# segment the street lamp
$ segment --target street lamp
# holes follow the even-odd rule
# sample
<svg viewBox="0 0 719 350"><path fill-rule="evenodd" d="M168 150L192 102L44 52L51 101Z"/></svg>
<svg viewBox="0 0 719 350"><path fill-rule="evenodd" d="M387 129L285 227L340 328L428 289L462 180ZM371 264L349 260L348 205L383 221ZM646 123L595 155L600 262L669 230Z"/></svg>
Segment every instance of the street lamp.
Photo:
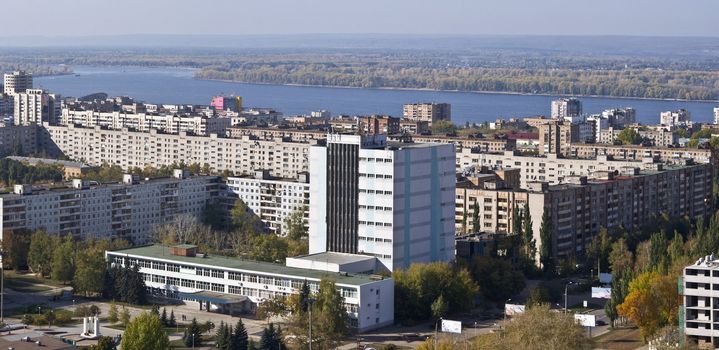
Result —
<svg viewBox="0 0 719 350"><path fill-rule="evenodd" d="M309 315L309 350L312 350L312 306L313 304L316 300L313 298L307 298L308 307Z"/></svg>
<svg viewBox="0 0 719 350"><path fill-rule="evenodd" d="M564 305L564 312L566 315L568 308L567 302L568 290L568 286L574 283L571 281L565 285L565 289L564 298L565 296Z"/></svg>
<svg viewBox="0 0 719 350"><path fill-rule="evenodd" d="M193 350L195 346L194 336L194 333L191 333L192 345Z"/></svg>
<svg viewBox="0 0 719 350"><path fill-rule="evenodd" d="M438 323L443 320L442 319L441 317L435 322L435 326L434 343L434 349L438 348L437 347L437 336L438 330L437 332L438 327Z"/></svg>

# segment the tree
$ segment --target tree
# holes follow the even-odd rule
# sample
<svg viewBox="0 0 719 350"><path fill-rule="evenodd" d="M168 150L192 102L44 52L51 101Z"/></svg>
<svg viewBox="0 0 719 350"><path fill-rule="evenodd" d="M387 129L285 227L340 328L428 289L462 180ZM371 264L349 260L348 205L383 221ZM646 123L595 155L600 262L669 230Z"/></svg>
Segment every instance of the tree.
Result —
<svg viewBox="0 0 719 350"><path fill-rule="evenodd" d="M609 268L609 264L608 259L611 251L612 243L612 239L606 228L601 228L598 235L592 239L592 241L587 248L587 253L589 257L589 261L596 263L599 269L605 271ZM602 271L597 271L598 273Z"/></svg>
<svg viewBox="0 0 719 350"><path fill-rule="evenodd" d="M449 308L449 306L442 294L433 302L431 306L432 318L437 320L446 316Z"/></svg>
<svg viewBox="0 0 719 350"><path fill-rule="evenodd" d="M440 120L432 122L432 126L430 128L431 133L434 135L451 134L455 134L457 129L455 125L451 121L447 120Z"/></svg>
<svg viewBox="0 0 719 350"><path fill-rule="evenodd" d="M317 321L313 330L316 331L317 339L321 339L320 343L324 345L323 348L335 348L348 332L348 325L347 312L344 306L344 299L336 286L334 281L327 279L322 279L316 297L316 302L311 306L313 309L313 315Z"/></svg>
<svg viewBox="0 0 719 350"><path fill-rule="evenodd" d="M96 295L102 293L105 279L106 267L107 265L104 258L104 252L94 248L88 248L77 251L76 255L76 263L75 272L73 278L73 288L75 293L87 296Z"/></svg>
<svg viewBox="0 0 719 350"><path fill-rule="evenodd" d="M44 277L50 275L52 267L52 262L54 255L54 250L57 245L57 240L51 237L44 230L38 230L31 236L29 252L28 253L28 262L32 271Z"/></svg>
<svg viewBox="0 0 719 350"><path fill-rule="evenodd" d="M222 320L220 325L217 329L216 333L215 338L216 347L223 350L228 350L231 336L230 330L228 330L227 326Z"/></svg>
<svg viewBox="0 0 719 350"><path fill-rule="evenodd" d="M198 346L202 343L201 334L201 330L195 318L194 317L189 327L185 329L183 336L183 342L186 347L193 347Z"/></svg>
<svg viewBox="0 0 719 350"><path fill-rule="evenodd" d="M65 284L72 281L75 271L75 267L73 259L74 255L75 247L71 237L67 236L60 245L54 249L51 265L51 275L54 280L59 281Z"/></svg>
<svg viewBox="0 0 719 350"><path fill-rule="evenodd" d="M0 244L4 253L3 260L4 267L6 268L10 267L17 271L23 270L28 267L28 252L30 248L30 236L25 230L5 230L3 233L3 239Z"/></svg>
<svg viewBox="0 0 719 350"><path fill-rule="evenodd" d="M516 236L517 237L522 237L522 219L521 214L519 208L515 205L512 210L512 234Z"/></svg>
<svg viewBox="0 0 719 350"><path fill-rule="evenodd" d="M641 144L643 140L636 130L632 128L625 128L617 135L617 139L623 143L627 145L634 144L634 145Z"/></svg>
<svg viewBox="0 0 719 350"><path fill-rule="evenodd" d="M119 315L119 320L121 324L125 327L126 327L129 325L130 321L130 314L128 309L123 306L121 311Z"/></svg>
<svg viewBox="0 0 719 350"><path fill-rule="evenodd" d="M641 274L629 283L629 292L623 302L617 306L617 311L620 316L626 317L638 326L641 334L645 341L664 325L675 323L677 319L678 301L678 292L676 286L676 281L670 276L663 276L654 271L650 271Z"/></svg>
<svg viewBox="0 0 719 350"><path fill-rule="evenodd" d="M287 313L288 307L286 298L280 295L279 295L263 300L257 308L256 313L256 317L260 319L266 319L268 323L272 317L281 316Z"/></svg>
<svg viewBox="0 0 719 350"><path fill-rule="evenodd" d="M532 225L533 227L528 201L524 206L522 217L522 222L523 226L522 231L522 239L524 248L525 256L529 261L535 261L536 257L536 244L535 240Z"/></svg>
<svg viewBox="0 0 719 350"><path fill-rule="evenodd" d="M480 286L480 294L485 298L492 301L503 301L512 296L522 291L525 286L525 280L524 275L520 272L513 270L511 263L503 259L488 257L477 257L470 263L470 271L475 282Z"/></svg>
<svg viewBox="0 0 719 350"><path fill-rule="evenodd" d="M249 345L248 340L248 336L247 331L241 319L239 319L234 329L233 337L232 342L232 350L247 350Z"/></svg>
<svg viewBox="0 0 719 350"><path fill-rule="evenodd" d="M263 350L273 350L277 349L282 350L287 350L287 348L283 341L282 333L280 327L275 328L274 324L270 323L263 331L258 349Z"/></svg>
<svg viewBox="0 0 719 350"><path fill-rule="evenodd" d="M608 258L609 264L614 277L618 279L623 274L631 269L633 261L633 255L631 251L629 251L625 238L619 238L616 242L612 243L611 250Z"/></svg>
<svg viewBox="0 0 719 350"><path fill-rule="evenodd" d="M667 239L663 231L652 234L650 241L649 269L657 269L661 273L666 272L667 266L668 261L666 260L667 248Z"/></svg>
<svg viewBox="0 0 719 350"><path fill-rule="evenodd" d="M503 350L528 348L529 344L531 349L588 350L593 348L592 340L586 335L585 330L574 319L573 314L554 312L546 305L540 305L529 308L523 313L514 316L512 320L503 322L503 332L492 333L486 340L479 337L476 341L490 342L484 344L476 343L472 349L494 349Z"/></svg>
<svg viewBox="0 0 719 350"><path fill-rule="evenodd" d="M177 324L176 319L174 314L174 310L171 310L171 311L168 322L168 326L171 327L177 327Z"/></svg>
<svg viewBox="0 0 719 350"><path fill-rule="evenodd" d="M166 313L166 308L163 307L162 312L160 318L161 321L164 326L169 326L168 322L167 311Z"/></svg>
<svg viewBox="0 0 719 350"><path fill-rule="evenodd" d="M285 234L289 239L296 240L306 239L308 235L307 223L306 222L305 217L307 210L306 206L302 206L284 219L284 230Z"/></svg>
<svg viewBox="0 0 719 350"><path fill-rule="evenodd" d="M122 337L121 348L124 350L146 350L169 349L169 339L159 318L155 315L145 312L133 319L128 325Z"/></svg>
<svg viewBox="0 0 719 350"><path fill-rule="evenodd" d="M472 228L473 232L477 233L481 231L480 223L479 218L479 211L480 211L478 202L476 199L473 205L472 222Z"/></svg>
<svg viewBox="0 0 719 350"><path fill-rule="evenodd" d="M94 350L113 350L116 348L115 345L113 338L105 336L101 336L98 340L97 345L92 346L91 349Z"/></svg>
<svg viewBox="0 0 719 350"><path fill-rule="evenodd" d="M119 319L119 314L117 306L113 301L110 305L108 313L108 322L113 323L117 323Z"/></svg>
<svg viewBox="0 0 719 350"><path fill-rule="evenodd" d="M258 218L249 208L243 200L237 199L235 202L233 207L230 212L231 223L234 229L244 234L252 235L258 232L262 224Z"/></svg>
<svg viewBox="0 0 719 350"><path fill-rule="evenodd" d="M286 240L274 234L266 233L268 234L259 234L252 238L252 249L250 253L251 259L260 261L273 262L284 262L288 254L288 244Z"/></svg>
<svg viewBox="0 0 719 350"><path fill-rule="evenodd" d="M540 228L540 238L541 242L540 251L540 261L544 275L553 275L555 272L553 245L553 230L550 212L545 207Z"/></svg>
<svg viewBox="0 0 719 350"><path fill-rule="evenodd" d="M451 266L443 261L425 264L412 264L407 270L397 270L392 274L395 281L395 317L399 322L408 323L426 320L431 317L431 304L442 294L449 305L448 314L470 309L473 305L475 297L479 289L467 269Z"/></svg>

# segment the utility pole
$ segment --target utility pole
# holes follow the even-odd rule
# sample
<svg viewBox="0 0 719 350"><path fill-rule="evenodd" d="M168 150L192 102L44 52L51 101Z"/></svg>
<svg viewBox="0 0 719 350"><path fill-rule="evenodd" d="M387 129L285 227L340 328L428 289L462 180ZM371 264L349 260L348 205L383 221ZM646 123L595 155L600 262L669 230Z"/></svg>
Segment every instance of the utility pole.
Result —
<svg viewBox="0 0 719 350"><path fill-rule="evenodd" d="M309 308L308 306L309 316L309 350L312 350L312 306L314 301L315 303L315 299L311 298L308 298L307 301Z"/></svg>

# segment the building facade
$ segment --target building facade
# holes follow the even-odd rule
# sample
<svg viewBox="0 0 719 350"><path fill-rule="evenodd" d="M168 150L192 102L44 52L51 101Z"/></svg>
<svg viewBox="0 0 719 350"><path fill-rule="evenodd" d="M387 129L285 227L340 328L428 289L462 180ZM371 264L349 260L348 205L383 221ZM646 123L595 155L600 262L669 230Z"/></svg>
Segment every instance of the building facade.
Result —
<svg viewBox="0 0 719 350"><path fill-rule="evenodd" d="M71 187L51 188L36 188L30 185L17 185L13 194L0 195L0 233L4 230L23 229L34 230L43 228L50 234L72 235L79 238L123 237L132 239L136 243L146 242L149 238L155 226L169 222L179 215L189 215L200 218L208 202L217 198L220 194L220 178L211 176L188 177L185 172L177 170L173 178L156 179L140 182L137 176L126 175L122 183L107 185L92 184L83 180L73 180Z"/></svg>
<svg viewBox="0 0 719 350"><path fill-rule="evenodd" d="M348 313L350 327L360 333L393 324L394 318L394 281L390 278L361 274L335 273L232 258L191 253L178 254L177 249L156 245L106 252L106 260L116 266L138 266L147 287L152 294L209 304L211 310L223 311L220 303L215 304L215 300L229 299L234 301L241 311L253 313L257 306L264 300L277 296L288 296L300 293L303 283L307 282L311 292L316 293L323 278L333 280L344 300L344 306ZM191 247L183 247L185 251L194 249ZM204 299L209 293L211 298Z"/></svg>
<svg viewBox="0 0 719 350"><path fill-rule="evenodd" d="M719 124L719 107L715 107L713 110L713 118L714 124Z"/></svg>
<svg viewBox="0 0 719 350"><path fill-rule="evenodd" d="M539 145L538 150L540 154L561 154L566 152L572 143L580 142L580 133L579 126L580 125L562 121L551 121L538 126L539 136Z"/></svg>
<svg viewBox="0 0 719 350"><path fill-rule="evenodd" d="M38 125L7 125L5 126L0 126L0 156L4 156L20 152L21 153L31 154L37 151Z"/></svg>
<svg viewBox="0 0 719 350"><path fill-rule="evenodd" d="M250 210L262 220L268 230L274 234L285 235L286 228L285 220L295 212L302 211L306 221L309 217L309 179L307 173L300 173L297 179L281 179L271 177L267 171L257 170L254 177L228 177L226 181L228 191L234 196L244 201Z"/></svg>
<svg viewBox="0 0 719 350"><path fill-rule="evenodd" d="M287 138L276 138L272 140L265 140L250 136L235 138L221 137L215 134L208 136L194 136L181 132L177 134L165 134L152 130L148 132L134 132L127 129L117 130L109 130L98 127L86 128L71 126L54 126L46 125L43 133L39 138L42 147L51 155L63 154L72 159L92 165L114 164L126 169L137 167L143 168L148 165L156 167L177 165L181 162L188 164L206 164L215 171L221 172L226 170L237 176L254 174L254 169L267 169L274 176L286 178L296 178L298 173L308 171L308 150L312 142L296 142Z"/></svg>
<svg viewBox="0 0 719 350"><path fill-rule="evenodd" d="M551 118L556 119L562 119L576 117L582 115L582 105L581 101L575 98L564 98L560 99L551 101Z"/></svg>
<svg viewBox="0 0 719 350"><path fill-rule="evenodd" d="M15 71L12 73L4 74L3 85L3 92L8 95L12 96L19 93L23 93L29 89L33 89L33 80L32 75L28 74L23 71Z"/></svg>
<svg viewBox="0 0 719 350"><path fill-rule="evenodd" d="M455 173L452 163L455 158L453 145L402 143L387 143L385 135L343 135L329 134L326 147L312 146L310 153L310 253L331 252L368 254L377 257L387 270L392 271L397 268L407 268L412 263L452 260L454 255L454 211Z"/></svg>
<svg viewBox="0 0 719 350"><path fill-rule="evenodd" d="M719 287L719 260L711 255L699 259L692 265L685 267L680 281L683 301L681 306L683 318L679 323L684 325L683 330L686 337L698 343L700 349L714 349L719 347L719 334L715 325L719 322L719 304L716 299L716 291Z"/></svg>
<svg viewBox="0 0 719 350"><path fill-rule="evenodd" d="M136 113L120 111L103 112L92 110L75 110L63 107L58 123L65 126L72 125L91 128L97 126L105 128L120 130L124 128L136 131L146 132L153 129L166 133L176 134L182 132L190 134L206 136L212 134L225 135L227 129L231 124L231 118L221 117L209 117L202 115Z"/></svg>
<svg viewBox="0 0 719 350"><path fill-rule="evenodd" d="M16 125L29 125L34 124L41 125L45 123L55 124L60 104L60 96L53 94L49 94L40 89L28 89L23 92L14 94L14 120Z"/></svg>
<svg viewBox="0 0 719 350"><path fill-rule="evenodd" d="M680 109L675 111L666 111L660 113L660 124L671 127L687 125L690 121L690 112L684 109Z"/></svg>
<svg viewBox="0 0 719 350"><path fill-rule="evenodd" d="M405 104L403 107L403 117L410 120L422 121L427 122L430 128L434 122L441 120L446 120L451 121L451 105L447 103L415 103L413 104Z"/></svg>

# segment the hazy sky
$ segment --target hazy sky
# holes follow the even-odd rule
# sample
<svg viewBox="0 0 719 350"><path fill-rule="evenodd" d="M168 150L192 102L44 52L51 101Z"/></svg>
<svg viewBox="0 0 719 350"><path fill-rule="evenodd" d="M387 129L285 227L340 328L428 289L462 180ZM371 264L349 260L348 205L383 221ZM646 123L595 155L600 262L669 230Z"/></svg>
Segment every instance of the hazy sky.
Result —
<svg viewBox="0 0 719 350"><path fill-rule="evenodd" d="M400 33L423 34L580 34L702 36L719 36L719 0L22 0L3 2L2 7L4 14L0 23L0 36L15 36L32 35L57 36L135 34L281 34L304 33Z"/></svg>

